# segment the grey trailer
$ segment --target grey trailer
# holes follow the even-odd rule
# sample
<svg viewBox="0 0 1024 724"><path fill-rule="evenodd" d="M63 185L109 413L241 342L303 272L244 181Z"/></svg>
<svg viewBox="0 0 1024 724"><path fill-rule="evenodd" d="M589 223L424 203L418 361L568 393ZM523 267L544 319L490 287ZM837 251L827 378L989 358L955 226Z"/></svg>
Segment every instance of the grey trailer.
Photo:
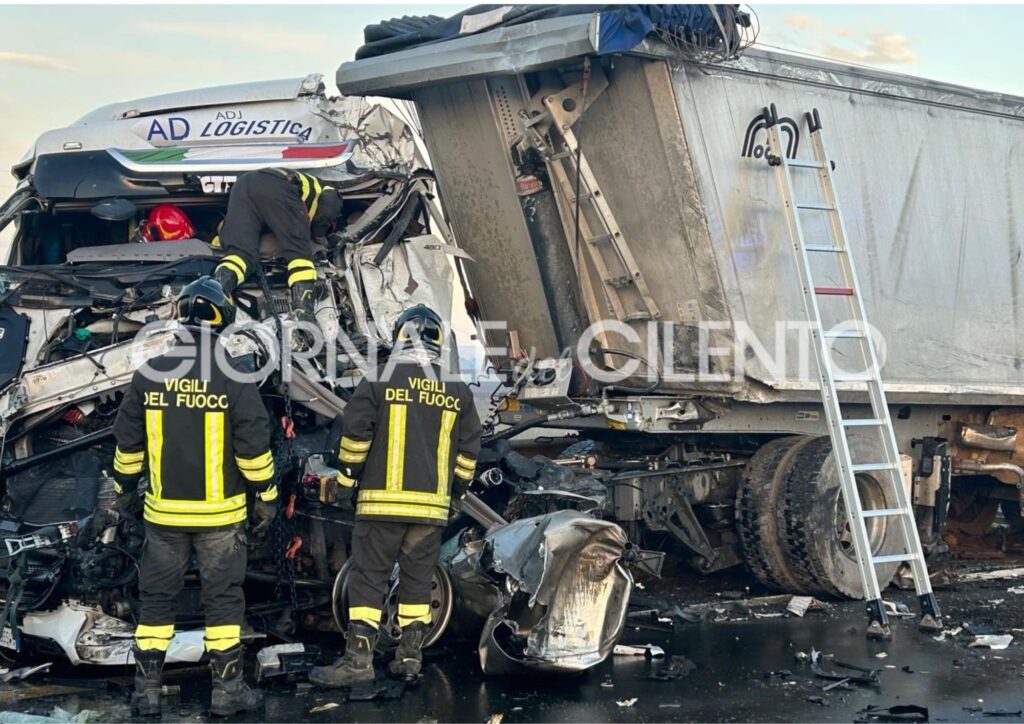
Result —
<svg viewBox="0 0 1024 724"><path fill-rule="evenodd" d="M859 585L812 367L794 258L775 172L766 161L765 108L776 104L791 158L808 158L804 113L818 108L825 129L867 314L884 359L882 374L921 530L931 549L942 546L941 534L982 533L1000 508L1016 521L1023 454L1024 326L1021 249L1024 227L1019 169L1024 148L1024 99L885 72L752 48L727 62L697 62L665 41L649 38L627 52L605 53L600 46L599 14L579 14L498 28L343 64L336 73L343 93L384 95L414 101L457 241L473 258L464 273L483 320L505 323L487 338L511 359L529 359L510 420L570 425L619 457L662 445L649 467L670 471L614 486L609 507L620 521L671 533L706 571L743 561L770 587L859 596ZM582 366L620 368L635 360L627 379L604 384L593 375L553 373ZM876 553L892 549L896 533L878 518L869 526ZM868 502L885 494L868 474L860 494ZM839 391L854 406L865 398L853 384ZM866 449L879 444L866 433Z"/></svg>

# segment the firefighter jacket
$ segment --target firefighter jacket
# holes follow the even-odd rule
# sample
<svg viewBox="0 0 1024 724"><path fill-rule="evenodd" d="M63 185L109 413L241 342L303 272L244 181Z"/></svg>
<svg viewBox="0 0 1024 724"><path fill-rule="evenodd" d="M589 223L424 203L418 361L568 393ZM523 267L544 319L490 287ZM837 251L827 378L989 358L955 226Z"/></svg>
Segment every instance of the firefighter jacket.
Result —
<svg viewBox="0 0 1024 724"><path fill-rule="evenodd" d="M473 478L482 430L469 387L462 381L441 381L440 369L436 365L422 366L416 362L403 362L393 366L393 374L378 375L379 381L362 380L345 409L342 435L337 455L339 469L348 477L358 480L356 518L445 525L448 519L451 495L462 496Z"/></svg>
<svg viewBox="0 0 1024 724"><path fill-rule="evenodd" d="M341 212L341 203L336 193L323 197L324 191L333 190L331 186L323 185L316 177L290 169L273 168L268 170L281 174L290 180L298 186L301 199L311 224L311 237L315 239L325 237L332 229L332 225Z"/></svg>
<svg viewBox="0 0 1024 724"><path fill-rule="evenodd" d="M276 499L269 418L256 384L237 381L214 360L202 359L213 356L210 344L180 343L165 355L152 359L134 375L126 391L113 427L116 441L114 476L119 491L136 489L144 468L148 468L148 490L145 496L144 519L158 525L199 530L236 524L247 520L246 481L259 487L261 500Z"/></svg>

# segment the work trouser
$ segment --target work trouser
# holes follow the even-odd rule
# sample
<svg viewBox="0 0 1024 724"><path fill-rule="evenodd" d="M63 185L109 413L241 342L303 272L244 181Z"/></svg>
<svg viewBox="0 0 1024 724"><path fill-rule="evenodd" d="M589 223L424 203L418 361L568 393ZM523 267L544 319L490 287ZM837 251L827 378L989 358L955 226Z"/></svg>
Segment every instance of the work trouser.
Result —
<svg viewBox="0 0 1024 724"><path fill-rule="evenodd" d="M239 644L245 609L243 586L247 560L246 542L243 524L221 527L200 531L180 530L147 522L145 543L140 569L141 616L136 632L136 642L141 650L156 649L166 651L173 637L178 598L184 585L184 576L191 552L195 551L200 575L201 597L206 623L205 646L208 651L225 650Z"/></svg>
<svg viewBox="0 0 1024 724"><path fill-rule="evenodd" d="M310 219L298 185L280 172L269 170L260 170L243 174L231 189L226 217L220 232L220 242L226 253L217 268L226 267L236 274L240 285L258 266L260 236L266 230L272 232L282 245L282 254L288 265L288 286L300 281L315 281L316 275L312 259L312 245L310 233Z"/></svg>
<svg viewBox="0 0 1024 724"><path fill-rule="evenodd" d="M356 520L352 538L352 565L348 587L349 620L361 622L378 629L382 615L382 607L396 559L399 565L398 610L399 625L404 627L416 622L429 624L431 620L430 596L433 570L438 560L443 528L435 525Z"/></svg>

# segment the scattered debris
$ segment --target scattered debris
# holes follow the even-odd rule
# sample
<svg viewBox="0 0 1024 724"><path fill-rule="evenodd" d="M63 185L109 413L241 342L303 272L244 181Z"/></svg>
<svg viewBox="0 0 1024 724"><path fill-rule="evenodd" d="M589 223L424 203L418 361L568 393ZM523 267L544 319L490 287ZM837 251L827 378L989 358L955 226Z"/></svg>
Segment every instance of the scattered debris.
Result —
<svg viewBox="0 0 1024 724"><path fill-rule="evenodd" d="M331 710L339 707L339 704L335 702L326 702L328 703L311 708L309 711L310 714L323 712Z"/></svg>
<svg viewBox="0 0 1024 724"><path fill-rule="evenodd" d="M629 699L621 700L615 700L618 707L625 708L629 708L633 706L638 700L638 698L634 697Z"/></svg>
<svg viewBox="0 0 1024 724"><path fill-rule="evenodd" d="M970 582L975 581L998 580L1024 577L1024 568L1013 568L1009 569L1002 569L961 574L956 577L957 582Z"/></svg>
<svg viewBox="0 0 1024 724"><path fill-rule="evenodd" d="M894 617L914 617L915 615L904 602L884 601L883 602L887 615Z"/></svg>
<svg viewBox="0 0 1024 724"><path fill-rule="evenodd" d="M812 649L811 656L811 668L815 675L821 678L837 682L869 685L878 684L879 670L866 668L833 660L835 666L860 673L853 675L840 674L822 669L821 662L824 657L822 652ZM824 687L826 691L840 684Z"/></svg>
<svg viewBox="0 0 1024 724"><path fill-rule="evenodd" d="M881 652L877 654L876 653L875 658L882 659L887 658L888 654L885 652Z"/></svg>
<svg viewBox="0 0 1024 724"><path fill-rule="evenodd" d="M829 707L830 703L824 697L815 695L803 697L805 702L817 704L823 707Z"/></svg>
<svg viewBox="0 0 1024 724"><path fill-rule="evenodd" d="M1018 717L1022 715L1022 710L1014 710L1014 711L1002 709L998 709L994 710L987 710L981 712L983 716L993 717L1014 716Z"/></svg>
<svg viewBox="0 0 1024 724"><path fill-rule="evenodd" d="M499 712L491 714L487 721L487 724L501 724L503 720L504 714Z"/></svg>
<svg viewBox="0 0 1024 724"><path fill-rule="evenodd" d="M1009 634L1000 635L988 634L975 635L975 639L968 646L975 648L987 648L993 650L1002 650L1007 648L1013 640L1013 636Z"/></svg>
<svg viewBox="0 0 1024 724"><path fill-rule="evenodd" d="M900 668L902 672L911 674L915 672L914 671L909 665L905 665Z"/></svg>
<svg viewBox="0 0 1024 724"><path fill-rule="evenodd" d="M882 707L874 705L869 705L862 710L858 712L859 718L854 721L861 722L929 722L929 711L927 707L916 705L896 705L888 707Z"/></svg>
<svg viewBox="0 0 1024 724"><path fill-rule="evenodd" d="M777 678L788 679L793 678L793 673L786 669L776 671L770 671L764 672L763 677L766 679Z"/></svg>
<svg viewBox="0 0 1024 724"><path fill-rule="evenodd" d="M8 711L0 712L0 724L84 724L88 722L107 720L107 717L96 711L84 709L73 714L59 707L55 707L49 715L38 715Z"/></svg>
<svg viewBox="0 0 1024 724"><path fill-rule="evenodd" d="M694 662L684 656L679 656L673 655L669 659L666 665L648 675L649 679L660 681L670 681L685 678L695 671L697 666Z"/></svg>
<svg viewBox="0 0 1024 724"><path fill-rule="evenodd" d="M315 647L308 647L301 643L286 643L269 646L262 649L257 653L256 677L257 681L262 681L268 678L296 673L305 673L314 665L319 654L319 649Z"/></svg>
<svg viewBox="0 0 1024 724"><path fill-rule="evenodd" d="M638 645L632 645L616 644L613 649L613 655L618 656L643 656L647 658L659 658L665 656L665 652L661 647L652 644Z"/></svg>
<svg viewBox="0 0 1024 724"><path fill-rule="evenodd" d="M25 667L5 672L0 678L0 682L7 683L19 680L23 680L37 673L48 671L52 664L48 662L40 665Z"/></svg>
<svg viewBox="0 0 1024 724"><path fill-rule="evenodd" d="M603 688L614 688L614 684L612 679L610 675L605 675L605 676L600 685Z"/></svg>
<svg viewBox="0 0 1024 724"><path fill-rule="evenodd" d="M786 610L791 613L799 617L803 617L810 608L814 607L816 602L814 598L809 596L793 596L788 603Z"/></svg>

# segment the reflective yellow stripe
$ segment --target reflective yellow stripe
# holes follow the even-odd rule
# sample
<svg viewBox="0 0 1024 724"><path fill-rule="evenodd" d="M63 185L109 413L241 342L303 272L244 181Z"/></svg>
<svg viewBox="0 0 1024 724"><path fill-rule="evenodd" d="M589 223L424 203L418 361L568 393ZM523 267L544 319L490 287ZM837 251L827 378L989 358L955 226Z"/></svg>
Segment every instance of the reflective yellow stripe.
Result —
<svg viewBox="0 0 1024 724"><path fill-rule="evenodd" d="M289 271L293 271L297 269L314 269L315 267L313 261L306 259L295 259L288 263L287 268Z"/></svg>
<svg viewBox="0 0 1024 724"><path fill-rule="evenodd" d="M411 618L414 617L429 616L431 612L430 605L429 603L417 604L406 604L400 603L398 607L398 615Z"/></svg>
<svg viewBox="0 0 1024 724"><path fill-rule="evenodd" d="M206 455L205 462L205 480L206 500L211 501L219 501L224 499L224 480L223 476L224 458L224 412L208 412L204 413Z"/></svg>
<svg viewBox="0 0 1024 724"><path fill-rule="evenodd" d="M346 437L342 437L340 445L342 449L359 452L360 451L368 451L372 443L372 440L361 441Z"/></svg>
<svg viewBox="0 0 1024 724"><path fill-rule="evenodd" d="M234 647L240 643L240 637L241 629L239 625L222 625L218 626L206 626L204 642L207 651L221 651Z"/></svg>
<svg viewBox="0 0 1024 724"><path fill-rule="evenodd" d="M306 270L293 271L289 273L287 282L289 286L291 286L298 282L307 281L315 281L317 277L316 271L313 269L304 269Z"/></svg>
<svg viewBox="0 0 1024 724"><path fill-rule="evenodd" d="M310 177L313 183L314 195L308 209L308 216L311 222L314 218L318 207L318 203L322 192L321 186L318 179L314 177Z"/></svg>
<svg viewBox="0 0 1024 724"><path fill-rule="evenodd" d="M438 494L404 490L396 491L373 489L360 489L356 501L360 503L392 502L425 505L443 508L447 510L450 504L450 496L446 494Z"/></svg>
<svg viewBox="0 0 1024 724"><path fill-rule="evenodd" d="M163 438L163 410L146 410L146 426L148 442L149 468L149 482L150 490L156 498L160 497L162 488L161 479L161 473Z"/></svg>
<svg viewBox="0 0 1024 724"><path fill-rule="evenodd" d="M459 453L456 457L456 464L457 464L470 469L474 469L476 464L476 460L463 454Z"/></svg>
<svg viewBox="0 0 1024 724"><path fill-rule="evenodd" d="M389 414L389 428L386 481L386 489L391 490L401 490L403 485L406 419L407 406L403 404L395 404L390 407Z"/></svg>
<svg viewBox="0 0 1024 724"><path fill-rule="evenodd" d="M368 623L376 628L379 625L382 615L381 609L363 606L357 607L350 607L348 611L350 621L358 621Z"/></svg>
<svg viewBox="0 0 1024 724"><path fill-rule="evenodd" d="M345 462L356 463L364 462L367 458L367 453L355 453L342 450L339 455L339 459Z"/></svg>
<svg viewBox="0 0 1024 724"><path fill-rule="evenodd" d="M257 497L264 502L270 502L276 500L278 497L278 489L276 485L271 485L264 491L257 493Z"/></svg>
<svg viewBox="0 0 1024 724"><path fill-rule="evenodd" d="M141 624L137 626L135 633L136 644L142 650L153 650L166 651L169 647L174 635L174 624L159 625L155 626Z"/></svg>
<svg viewBox="0 0 1024 724"><path fill-rule="evenodd" d="M224 257L218 265L218 268L225 267L232 271L236 276L240 285L243 282L247 271L247 266L244 260L239 255L229 255Z"/></svg>
<svg viewBox="0 0 1024 724"><path fill-rule="evenodd" d="M268 451L253 458L245 458L238 456L235 457L236 465L242 470L251 470L260 469L265 467L273 462L272 452Z"/></svg>
<svg viewBox="0 0 1024 724"><path fill-rule="evenodd" d="M115 480L113 484L113 486L115 493L119 495L123 493L123 489L121 485Z"/></svg>
<svg viewBox="0 0 1024 724"><path fill-rule="evenodd" d="M474 474L472 470L468 470L459 466L456 466L453 473L461 479L469 481L473 480Z"/></svg>
<svg viewBox="0 0 1024 724"><path fill-rule="evenodd" d="M245 493L240 493L226 499L218 501L170 499L158 499L150 493L146 494L146 504L157 512L170 513L185 513L194 514L231 512L240 507L244 508L246 504Z"/></svg>
<svg viewBox="0 0 1024 724"><path fill-rule="evenodd" d="M131 452L122 451L119 447L115 451L115 459L125 464L138 463L144 461L145 451Z"/></svg>
<svg viewBox="0 0 1024 724"><path fill-rule="evenodd" d="M271 464L262 469L254 471L245 470L241 471L243 475L248 481L253 483L264 482L273 478L275 474L275 467Z"/></svg>
<svg viewBox="0 0 1024 724"><path fill-rule="evenodd" d="M437 495L441 496L447 493L450 480L450 464L451 434L457 415L456 411L444 410L442 414L437 446Z"/></svg>
<svg viewBox="0 0 1024 724"><path fill-rule="evenodd" d="M357 515L378 516L388 516L417 518L442 521L447 521L449 511L423 505L408 505L385 503L360 503L357 508Z"/></svg>
<svg viewBox="0 0 1024 724"><path fill-rule="evenodd" d="M215 515L189 515L182 513L163 513L155 511L147 505L144 514L145 520L157 524L175 527L219 527L246 521L246 509L243 507L234 512Z"/></svg>
<svg viewBox="0 0 1024 724"><path fill-rule="evenodd" d="M124 464L115 459L114 466L115 471L121 474L128 475L133 475L141 473L143 468L143 463Z"/></svg>

